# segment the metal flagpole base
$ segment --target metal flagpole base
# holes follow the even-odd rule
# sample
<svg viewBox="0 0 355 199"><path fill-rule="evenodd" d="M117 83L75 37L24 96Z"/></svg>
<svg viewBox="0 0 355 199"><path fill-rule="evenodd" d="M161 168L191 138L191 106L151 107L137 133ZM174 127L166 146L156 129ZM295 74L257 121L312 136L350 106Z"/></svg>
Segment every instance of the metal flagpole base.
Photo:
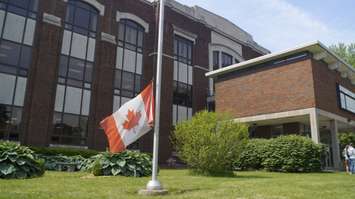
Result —
<svg viewBox="0 0 355 199"><path fill-rule="evenodd" d="M165 189L164 189L158 180L152 180L148 182L146 189L139 190L138 194L141 195L153 196L158 195L165 195L169 192Z"/></svg>

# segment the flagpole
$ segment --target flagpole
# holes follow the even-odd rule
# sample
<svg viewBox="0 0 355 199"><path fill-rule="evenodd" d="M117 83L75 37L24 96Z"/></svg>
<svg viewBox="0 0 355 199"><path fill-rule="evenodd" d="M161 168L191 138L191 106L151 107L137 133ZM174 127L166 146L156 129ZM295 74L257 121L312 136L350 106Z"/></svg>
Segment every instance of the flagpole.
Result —
<svg viewBox="0 0 355 199"><path fill-rule="evenodd" d="M154 122L155 120L154 131L154 144L153 148L152 173L152 177L151 181L148 182L147 186L147 190L153 191L155 190L160 191L158 190L163 190L162 184L158 181L157 177L158 165L158 158L159 138L159 134L160 112L161 90L162 68L162 61L163 47L164 13L164 6L165 0L160 0L159 7L159 22L158 45L157 58L156 81L156 93L155 98L156 102L155 107L155 115Z"/></svg>

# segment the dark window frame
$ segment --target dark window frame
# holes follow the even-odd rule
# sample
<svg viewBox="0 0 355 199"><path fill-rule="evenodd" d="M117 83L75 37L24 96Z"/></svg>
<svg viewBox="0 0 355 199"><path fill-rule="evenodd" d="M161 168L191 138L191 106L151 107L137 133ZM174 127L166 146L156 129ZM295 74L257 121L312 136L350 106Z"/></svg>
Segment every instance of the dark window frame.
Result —
<svg viewBox="0 0 355 199"><path fill-rule="evenodd" d="M338 101L338 105L341 110L354 114L355 114L355 111L348 108L347 105L347 100L352 100L354 103L355 105L355 97L354 97L350 95L344 91L342 91L342 88L345 89L349 92L352 92L355 96L355 93L343 86L339 84L337 84L337 89ZM344 104L342 104L341 96L343 95L344 97Z"/></svg>
<svg viewBox="0 0 355 199"><path fill-rule="evenodd" d="M142 74L136 73L137 67L138 54L142 54L142 64L144 63L143 49L145 36L145 31L143 26L136 22L132 20L128 19L121 19L118 23L117 39L118 47L122 48L122 60L120 60L122 64L122 69L114 68L115 72L114 73L113 85L114 91L114 97L119 97L119 105L122 106L122 97L127 98L132 98L136 96L141 92L143 79L144 67L142 66ZM136 55L135 58L135 67L134 72L124 70L125 50L133 51ZM135 29L136 33L136 43L134 44L126 40L127 28ZM123 83L125 78L128 76L123 74L128 74L133 76L133 84L132 89L125 89ZM120 82L118 84L116 77L118 72L120 77L119 80ZM140 42L139 40L139 34L143 35ZM123 36L120 35L121 32L121 28L123 28ZM116 59L119 57L116 53ZM112 110L115 111L117 110Z"/></svg>
<svg viewBox="0 0 355 199"><path fill-rule="evenodd" d="M8 118L4 125L0 125L0 131L2 132L0 135L0 139L18 141L22 130L22 124L23 106L15 105L15 99L17 88L18 78L26 78L26 86L25 90L24 97L26 96L27 86L27 80L28 72L31 66L33 53L32 50L32 45L24 44L25 33L27 25L28 19L32 19L36 21L35 29L37 27L38 9L38 0L34 0L28 1L26 6L21 6L14 3L14 1L8 0L0 0L0 10L3 10L5 14L2 26L2 30L0 33L0 46L3 42L7 42L11 44L16 45L20 48L19 53L19 59L17 60L17 64L13 65L6 63L0 63L0 73L7 75L15 76L15 83L14 88L12 94L12 101L11 105L5 104L0 104L5 110L3 114L9 114L5 117ZM5 25L8 13L16 14L25 18L24 29L22 34L21 43L8 40L3 37L5 29ZM29 54L30 58L27 64L27 68L21 66L21 61L23 54L24 48L30 48ZM19 110L21 116L20 116L19 120L17 125L13 125L14 111ZM35 8L32 4L37 5L34 10L29 7ZM35 30L34 32L34 38L35 36Z"/></svg>
<svg viewBox="0 0 355 199"><path fill-rule="evenodd" d="M173 82L173 101L172 106L176 106L177 107L176 116L176 121L174 122L178 122L179 115L178 112L179 106L182 106L187 108L186 113L186 118L190 117L189 116L189 113L188 108L191 108L191 111L193 111L192 108L193 108L192 104L193 94L193 85L190 85L183 82L179 81L179 71L180 63L186 64L188 66L186 67L192 66L193 62L193 53L194 45L193 41L191 41L187 39L177 35L174 35L174 59L177 63L176 74L177 72L177 82L175 79ZM186 47L186 56L181 56L180 54L180 50L181 46ZM179 92L180 85L181 86L186 86L186 90L185 94ZM190 73L188 67L187 69L187 80L189 79L190 75L194 75ZM174 114L173 107L172 108L172 114ZM176 103L176 102L180 102L181 103Z"/></svg>
<svg viewBox="0 0 355 199"><path fill-rule="evenodd" d="M58 80L57 85L65 86L64 87L62 111L54 111L53 118L53 131L50 142L54 144L67 145L68 141L64 140L70 137L74 144L70 143L69 145L87 146L88 130L88 123L90 115L92 100L91 101L92 93L92 83L94 78L93 74L96 60L94 54L93 61L89 61L88 58L89 38L94 38L96 41L99 24L99 11L90 5L84 2L72 0L68 0L67 4L66 17L64 21L64 29L72 32L70 40L71 45L73 41L73 33L81 34L87 37L86 52L85 59L81 59L73 56L71 56L72 49L72 45L69 46L69 51L68 55L60 54L60 60L58 70ZM80 106L80 114L74 114L65 112L64 113L65 109L67 90L68 87L71 87L81 89ZM64 117L68 115L74 116L79 118L79 122L77 127L72 127L72 129L79 128L82 126L82 121L80 118L86 118L85 130L79 135L69 136L69 137L63 134L64 124ZM69 76L70 62L72 59L81 61L85 64L82 73L83 78L80 80ZM77 9L83 9L89 12L89 24L87 28L83 27L79 25L75 24L75 18ZM90 91L90 95L89 114L84 116L82 112L83 108L84 91ZM66 60L65 67L65 75L60 75L60 67L64 64L60 62L65 58ZM58 124L57 121L54 121L55 115L56 114L60 115L59 125L63 125L63 129L57 128ZM96 19L95 30L91 29L92 25L92 16L95 15ZM91 76L88 82L86 78L87 69L91 67ZM73 16L68 21L68 12L71 12L71 9L73 9Z"/></svg>

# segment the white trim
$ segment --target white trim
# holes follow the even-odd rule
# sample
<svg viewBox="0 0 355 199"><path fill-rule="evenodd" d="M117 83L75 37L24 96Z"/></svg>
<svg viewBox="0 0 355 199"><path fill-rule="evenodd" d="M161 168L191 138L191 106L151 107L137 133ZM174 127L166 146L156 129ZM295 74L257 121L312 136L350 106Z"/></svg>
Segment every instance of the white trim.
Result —
<svg viewBox="0 0 355 199"><path fill-rule="evenodd" d="M105 10L105 6L97 1L98 0L81 0L84 1L86 3L87 3L96 8L99 12L101 16L104 16ZM69 0L64 0L62 1L66 2Z"/></svg>
<svg viewBox="0 0 355 199"><path fill-rule="evenodd" d="M253 116L239 118L235 118L236 121L241 122L252 122L259 121L276 119L283 118L292 117L297 116L308 115L316 108L309 108L307 109L303 109L290 111L280 112L274 113L264 114Z"/></svg>
<svg viewBox="0 0 355 199"><path fill-rule="evenodd" d="M54 25L60 27L62 26L61 22L61 18L51 14L47 13L44 12L43 15L43 22L48 23L52 25Z"/></svg>
<svg viewBox="0 0 355 199"><path fill-rule="evenodd" d="M208 72L206 71L210 71L208 70L210 69L206 68L200 66L196 65L192 67Z"/></svg>
<svg viewBox="0 0 355 199"><path fill-rule="evenodd" d="M342 59L326 47L325 45L318 41L316 41L290 49L266 55L249 60L238 64L236 64L220 69L206 73L206 77L214 77L234 71L253 66L260 64L290 55L301 52L306 51L312 52L314 54L323 52L327 54L327 59L323 59L330 65L336 62L340 64L338 70L340 70L344 73L345 70L348 74L347 76L351 76L355 73L355 69L351 65L347 63ZM343 78L345 75L343 73Z"/></svg>
<svg viewBox="0 0 355 199"><path fill-rule="evenodd" d="M117 11L116 14L116 21L118 22L122 19L129 19L134 21L139 24L144 28L146 33L150 32L149 31L149 23L146 22L146 21L139 17L131 13L123 12L121 12Z"/></svg>
<svg viewBox="0 0 355 199"><path fill-rule="evenodd" d="M187 31L174 25L173 26L173 30L174 28L173 32L174 34L189 40L193 42L195 45L196 41L196 40L198 36L195 34Z"/></svg>
<svg viewBox="0 0 355 199"><path fill-rule="evenodd" d="M320 143L320 138L319 121L319 116L316 109L313 109L310 114L310 123L311 133L311 137L314 142L318 144Z"/></svg>
<svg viewBox="0 0 355 199"><path fill-rule="evenodd" d="M305 108L307 109L302 109L289 111L272 113L258 115L245 117L237 118L234 119L235 121L248 123L249 122L255 122L259 121L277 119L291 117L306 115L310 115L310 114L315 112L320 115L326 117L330 119L336 120L340 122L349 124L350 125L355 127L355 122L354 120L350 120L350 122L348 118L346 118L333 113L328 112L324 110L317 108Z"/></svg>
<svg viewBox="0 0 355 199"><path fill-rule="evenodd" d="M116 37L113 35L103 32L101 32L101 40L104 41L114 44L116 44Z"/></svg>

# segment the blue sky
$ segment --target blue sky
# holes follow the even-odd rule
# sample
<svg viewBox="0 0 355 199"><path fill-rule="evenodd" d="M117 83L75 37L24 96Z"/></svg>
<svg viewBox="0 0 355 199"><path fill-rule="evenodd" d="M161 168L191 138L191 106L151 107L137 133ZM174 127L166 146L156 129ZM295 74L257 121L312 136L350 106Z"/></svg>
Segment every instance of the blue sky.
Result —
<svg viewBox="0 0 355 199"><path fill-rule="evenodd" d="M340 42L347 43L355 43L355 0L178 0L179 2L190 6L197 5L211 11L228 19L251 34L256 42L265 47L273 52L291 48L301 44L318 40L329 46Z"/></svg>

